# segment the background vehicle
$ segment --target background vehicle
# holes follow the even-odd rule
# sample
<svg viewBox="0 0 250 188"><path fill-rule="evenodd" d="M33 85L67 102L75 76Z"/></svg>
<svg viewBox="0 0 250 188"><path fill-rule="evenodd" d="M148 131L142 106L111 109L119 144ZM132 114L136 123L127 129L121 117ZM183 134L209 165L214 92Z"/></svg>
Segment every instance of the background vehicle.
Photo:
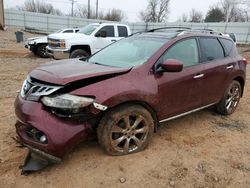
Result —
<svg viewBox="0 0 250 188"><path fill-rule="evenodd" d="M97 52L108 45L121 39L121 38L129 36L131 34L129 26L121 24L115 23L94 23L96 24L91 24L84 27L76 34L69 34L65 35L59 34L52 34L48 36L48 40L47 53L55 59L63 59L70 58L85 57L89 56Z"/></svg>
<svg viewBox="0 0 250 188"><path fill-rule="evenodd" d="M92 133L96 131L100 145L110 155L123 155L138 152L144 149L148 144L159 123L165 122L214 105L220 114L229 115L235 111L243 94L245 81L246 67L247 62L238 53L234 43L229 37L189 31L184 31L159 32L155 31L135 34L109 46L89 58L66 60L40 66L32 71L24 82L21 92L17 97L15 104L16 114L18 118L16 127L20 142L38 155L58 161L61 157L80 141L85 139Z"/></svg>
<svg viewBox="0 0 250 188"><path fill-rule="evenodd" d="M35 54L43 58L45 58L49 57L46 51L46 46L48 45L47 36L42 36L40 37L28 38L25 43L25 48L27 48ZM76 33L80 30L77 28L65 28L67 29L63 29L56 32L54 33Z"/></svg>

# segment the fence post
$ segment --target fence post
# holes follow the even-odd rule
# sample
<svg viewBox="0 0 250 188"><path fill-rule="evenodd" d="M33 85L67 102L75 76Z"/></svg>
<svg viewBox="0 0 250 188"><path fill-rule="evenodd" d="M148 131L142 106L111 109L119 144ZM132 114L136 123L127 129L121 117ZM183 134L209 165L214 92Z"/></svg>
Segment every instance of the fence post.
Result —
<svg viewBox="0 0 250 188"><path fill-rule="evenodd" d="M228 26L228 22L225 24L224 32L225 34Z"/></svg>
<svg viewBox="0 0 250 188"><path fill-rule="evenodd" d="M47 15L47 32L51 32L49 30L49 15Z"/></svg>
<svg viewBox="0 0 250 188"><path fill-rule="evenodd" d="M24 23L23 21L24 25L23 23L24 27L26 27L26 13L24 11Z"/></svg>
<svg viewBox="0 0 250 188"><path fill-rule="evenodd" d="M249 24L248 31L246 36L246 40L245 43L248 43L248 39L250 32L250 22Z"/></svg>

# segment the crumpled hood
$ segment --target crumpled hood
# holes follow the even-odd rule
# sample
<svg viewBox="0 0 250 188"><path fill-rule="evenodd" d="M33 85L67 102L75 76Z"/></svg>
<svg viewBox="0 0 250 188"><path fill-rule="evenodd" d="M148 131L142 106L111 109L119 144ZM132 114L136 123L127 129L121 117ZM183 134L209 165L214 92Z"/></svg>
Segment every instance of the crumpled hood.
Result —
<svg viewBox="0 0 250 188"><path fill-rule="evenodd" d="M129 68L121 68L105 66L99 65L92 63L82 61L78 59L66 59L68 60L53 61L39 66L33 70L29 74L31 77L44 82L61 85L65 85L71 82L83 80L89 78L117 73L123 73L127 72L131 69Z"/></svg>
<svg viewBox="0 0 250 188"><path fill-rule="evenodd" d="M81 38L86 38L84 37L88 38L87 37L85 34L77 33L54 33L56 34L51 34L47 37L53 39L62 39L67 40L65 39L79 38L79 35L81 35Z"/></svg>

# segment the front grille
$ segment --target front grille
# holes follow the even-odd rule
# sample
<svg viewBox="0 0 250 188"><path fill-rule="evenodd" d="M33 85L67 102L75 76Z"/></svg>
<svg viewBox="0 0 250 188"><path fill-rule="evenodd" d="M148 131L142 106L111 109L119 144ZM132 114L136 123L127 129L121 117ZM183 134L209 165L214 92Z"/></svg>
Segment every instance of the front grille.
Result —
<svg viewBox="0 0 250 188"><path fill-rule="evenodd" d="M48 38L48 45L49 47L58 48L60 47L60 40L56 39L54 39Z"/></svg>
<svg viewBox="0 0 250 188"><path fill-rule="evenodd" d="M32 81L29 77L24 81L24 82L20 93L21 97L27 100L38 101L41 96L44 96L49 95L61 88L61 86L55 86L47 85L40 83Z"/></svg>

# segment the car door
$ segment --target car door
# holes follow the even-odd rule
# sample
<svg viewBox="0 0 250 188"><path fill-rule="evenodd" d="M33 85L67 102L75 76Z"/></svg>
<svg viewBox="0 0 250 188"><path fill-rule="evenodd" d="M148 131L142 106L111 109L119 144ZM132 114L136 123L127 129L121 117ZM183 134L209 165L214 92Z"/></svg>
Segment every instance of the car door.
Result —
<svg viewBox="0 0 250 188"><path fill-rule="evenodd" d="M155 73L155 78L158 84L158 88L159 114L159 118L162 122L165 119L190 111L197 108L201 107L201 97L202 93L200 89L203 69L203 65L199 64L199 52L196 38L190 38L188 39L182 40L176 43L166 51L158 61L157 66L168 59L176 59L182 61L184 67L182 71L175 73L167 72L160 74Z"/></svg>
<svg viewBox="0 0 250 188"><path fill-rule="evenodd" d="M201 86L201 90L203 90L202 101L204 106L205 105L215 103L219 101L222 97L225 90L227 86L227 76L229 71L230 71L229 67L233 67L233 63L231 57L228 56L226 57L222 46L218 38L214 37L200 37L199 40L201 55L201 62L204 66L203 77Z"/></svg>
<svg viewBox="0 0 250 188"><path fill-rule="evenodd" d="M94 49L94 53L100 50L110 44L116 41L117 39L117 37L115 35L115 29L113 25L107 25L105 26L104 26L97 31L95 35L93 43ZM106 37L102 37L100 36L101 32L105 32L106 33Z"/></svg>

